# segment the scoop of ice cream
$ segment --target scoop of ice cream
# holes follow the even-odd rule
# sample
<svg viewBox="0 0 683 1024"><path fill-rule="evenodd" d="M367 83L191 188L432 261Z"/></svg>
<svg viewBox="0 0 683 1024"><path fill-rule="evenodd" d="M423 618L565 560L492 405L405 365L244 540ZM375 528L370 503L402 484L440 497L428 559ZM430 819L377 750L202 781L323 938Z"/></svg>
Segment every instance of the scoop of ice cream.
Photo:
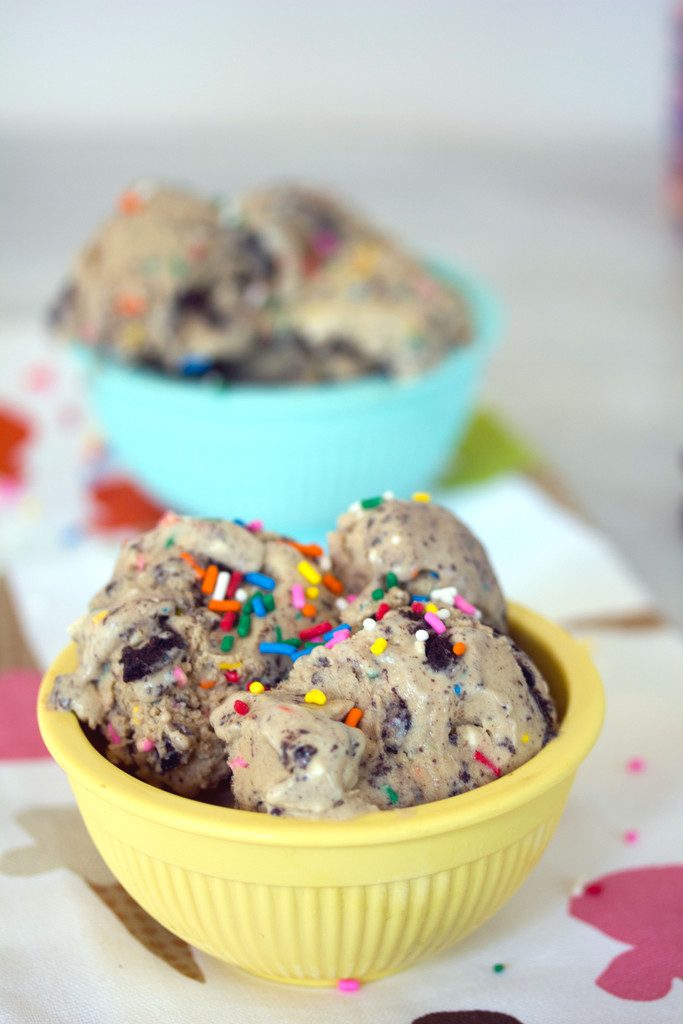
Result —
<svg viewBox="0 0 683 1024"><path fill-rule="evenodd" d="M234 205L237 221L257 234L278 262L280 273L278 285L280 297L289 297L297 293L303 282L315 278L350 246L379 240L380 236L363 217L329 193L305 186L290 184L281 184L276 186L250 190L237 198Z"/></svg>
<svg viewBox="0 0 683 1024"><path fill-rule="evenodd" d="M345 818L374 808L360 797L357 789L359 764L365 749L365 736L358 730L350 729L340 721L352 706L349 700L329 703L323 708L284 698L276 691L257 695L248 692L236 699L229 698L212 713L211 723L218 737L226 743L232 772L232 789L236 804L240 808L301 817L326 817Z"/></svg>
<svg viewBox="0 0 683 1024"><path fill-rule="evenodd" d="M281 316L287 327L305 339L313 354L334 364L346 358L349 376L363 364L369 371L396 377L409 377L425 371L445 356L452 348L469 340L471 329L469 312L461 294L441 282L394 243L376 239L359 241L347 246L316 275L305 281Z"/></svg>
<svg viewBox="0 0 683 1024"><path fill-rule="evenodd" d="M350 591L360 594L357 603L348 611L356 620L369 614L386 599L383 592L397 585L421 601L431 601L452 606L457 597L463 611L470 605L481 613L482 620L501 631L506 631L505 601L484 548L467 527L448 510L429 501L403 501L379 498L365 503L358 503L338 519L337 529L329 535L329 549L335 571Z"/></svg>
<svg viewBox="0 0 683 1024"><path fill-rule="evenodd" d="M51 698L54 707L72 711L106 738L108 758L142 778L185 795L198 795L230 778L236 807L304 817L338 817L441 799L487 783L528 761L554 735L557 717L546 683L529 658L505 634L481 621L468 601L474 599L488 619L503 619L502 596L481 546L452 514L428 503L374 499L345 514L331 540L334 564L314 545L305 546L252 525L164 514L156 528L124 545L111 582L94 598L89 612L72 628L79 655L75 672L57 678ZM355 599L344 593L344 581L361 591Z"/></svg>
<svg viewBox="0 0 683 1024"><path fill-rule="evenodd" d="M308 575L322 579L315 553L304 555L280 536L255 532L232 522L194 519L166 513L154 529L124 544L111 581L93 599L90 612L75 625L72 636L78 647L79 663L74 673L57 678L52 698L53 706L74 712L92 728L100 728L109 739L108 756L116 763L135 769L137 774L187 796L211 787L227 775L225 751L208 724L208 714L230 691L256 681L265 685L276 684L293 665L290 656L301 644L302 623L333 614L336 594L324 586L313 588L300 569L305 564ZM300 609L293 604L292 589L301 594Z"/></svg>
<svg viewBox="0 0 683 1024"><path fill-rule="evenodd" d="M123 192L118 210L103 226L78 257L69 282L54 309L55 323L63 333L92 345L108 347L124 359L196 375L217 359L228 365L246 357L260 328L260 311L277 272L276 265L255 234L242 227L229 228L220 223L218 205L185 191L141 183Z"/></svg>
<svg viewBox="0 0 683 1024"><path fill-rule="evenodd" d="M362 712L358 727L366 737L357 787L360 798L379 807L407 806L445 798L488 783L525 763L555 734L556 716L546 682L530 660L509 638L454 610L435 628L435 622L410 611L394 610L329 650L321 647L299 661L278 690L278 696L301 699L312 689L320 691L335 706L341 701L345 709L350 703Z"/></svg>

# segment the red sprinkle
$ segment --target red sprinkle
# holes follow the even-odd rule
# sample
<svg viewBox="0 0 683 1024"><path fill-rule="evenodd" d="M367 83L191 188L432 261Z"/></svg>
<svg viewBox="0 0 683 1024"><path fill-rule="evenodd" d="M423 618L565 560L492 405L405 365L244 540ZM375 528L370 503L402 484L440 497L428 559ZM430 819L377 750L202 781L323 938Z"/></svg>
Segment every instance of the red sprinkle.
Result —
<svg viewBox="0 0 683 1024"><path fill-rule="evenodd" d="M230 599L234 597L236 591L242 582L243 574L236 570L234 570L231 574L226 593L226 598Z"/></svg>
<svg viewBox="0 0 683 1024"><path fill-rule="evenodd" d="M224 673L226 678L227 682L232 683L239 683L241 679L239 672L233 670L229 670Z"/></svg>
<svg viewBox="0 0 683 1024"><path fill-rule="evenodd" d="M383 601L379 606L374 616L377 621L381 621L385 614L390 610L390 606Z"/></svg>
<svg viewBox="0 0 683 1024"><path fill-rule="evenodd" d="M332 629L332 624L328 622L325 622L306 628L299 633L300 639L305 640L311 639Z"/></svg>
<svg viewBox="0 0 683 1024"><path fill-rule="evenodd" d="M501 769L496 766L488 757L478 750L474 754L474 759L489 768L497 778L501 775Z"/></svg>
<svg viewBox="0 0 683 1024"><path fill-rule="evenodd" d="M585 887L584 893L589 895L594 896L600 895L603 890L603 886L597 883L593 883Z"/></svg>
<svg viewBox="0 0 683 1024"><path fill-rule="evenodd" d="M233 706L236 713L242 716L246 715L249 711L249 705L245 702L241 700L235 700Z"/></svg>
<svg viewBox="0 0 683 1024"><path fill-rule="evenodd" d="M237 617L235 612L226 612L221 620L220 625L221 630L226 632L230 631L233 627L236 621Z"/></svg>
<svg viewBox="0 0 683 1024"><path fill-rule="evenodd" d="M411 611L416 612L414 613L422 614L424 610L424 604L420 602L413 602L411 605Z"/></svg>

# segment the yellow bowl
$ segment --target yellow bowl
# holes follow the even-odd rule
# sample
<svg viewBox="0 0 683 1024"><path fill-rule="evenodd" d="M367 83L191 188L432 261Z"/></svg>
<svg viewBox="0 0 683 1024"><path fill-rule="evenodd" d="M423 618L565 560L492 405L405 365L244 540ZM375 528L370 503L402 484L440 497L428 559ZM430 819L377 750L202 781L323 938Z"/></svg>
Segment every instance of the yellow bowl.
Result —
<svg viewBox="0 0 683 1024"><path fill-rule="evenodd" d="M561 629L527 609L510 606L511 634L546 676L562 719L558 736L524 766L477 790L414 808L389 811L340 822L304 821L217 807L170 794L130 776L107 761L89 742L74 715L48 709L46 701L56 674L73 670L77 656L73 644L62 652L44 678L39 694L38 715L42 737L54 758L66 772L88 831L106 863L131 896L170 931L220 959L272 980L324 986L348 977L366 981L399 971L423 957L449 947L484 922L508 900L534 866L559 821L575 772L597 738L603 718L603 692L598 674L585 651Z"/></svg>

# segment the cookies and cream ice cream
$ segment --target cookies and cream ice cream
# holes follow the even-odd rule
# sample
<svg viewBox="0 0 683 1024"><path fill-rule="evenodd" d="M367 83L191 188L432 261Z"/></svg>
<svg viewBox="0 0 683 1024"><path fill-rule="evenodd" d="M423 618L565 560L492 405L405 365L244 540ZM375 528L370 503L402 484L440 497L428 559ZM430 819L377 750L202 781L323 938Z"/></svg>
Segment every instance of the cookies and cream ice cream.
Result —
<svg viewBox="0 0 683 1024"><path fill-rule="evenodd" d="M251 525L165 515L155 529L125 544L112 577L71 632L80 657L76 672L57 678L51 703L75 714L107 739L107 757L145 780L196 797L222 784L235 807L278 815L338 818L447 798L488 783L525 763L554 736L558 718L546 683L531 660L506 633L504 599L483 548L466 527L447 510L425 501L402 502L389 497L363 500L344 514L330 537L330 555Z"/></svg>

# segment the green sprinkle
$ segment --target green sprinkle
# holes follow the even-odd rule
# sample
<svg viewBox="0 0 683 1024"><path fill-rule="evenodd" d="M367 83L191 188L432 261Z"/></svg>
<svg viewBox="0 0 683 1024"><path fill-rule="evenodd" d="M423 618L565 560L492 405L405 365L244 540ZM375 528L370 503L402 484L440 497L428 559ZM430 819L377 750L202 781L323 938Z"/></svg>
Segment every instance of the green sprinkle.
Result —
<svg viewBox="0 0 683 1024"><path fill-rule="evenodd" d="M268 612L272 612L275 608L275 603L273 595L270 593L266 592L261 594L265 607Z"/></svg>
<svg viewBox="0 0 683 1024"><path fill-rule="evenodd" d="M367 675L369 679L375 679L379 676L379 672L375 669L368 669L367 671Z"/></svg>
<svg viewBox="0 0 683 1024"><path fill-rule="evenodd" d="M242 613L239 618L237 630L239 636L243 638L249 634L251 626L251 615Z"/></svg>
<svg viewBox="0 0 683 1024"><path fill-rule="evenodd" d="M375 497L363 499L360 503L363 509L371 509L380 506L384 499L380 496Z"/></svg>
<svg viewBox="0 0 683 1024"><path fill-rule="evenodd" d="M385 591L381 588L376 588L378 589L373 590L371 596L373 600L380 600L384 595Z"/></svg>
<svg viewBox="0 0 683 1024"><path fill-rule="evenodd" d="M221 651L227 652L231 650L233 646L234 642L234 636L226 634L223 638L221 642Z"/></svg>
<svg viewBox="0 0 683 1024"><path fill-rule="evenodd" d="M242 604L242 612L250 615L252 612L252 598L251 596Z"/></svg>
<svg viewBox="0 0 683 1024"><path fill-rule="evenodd" d="M284 639L284 642L290 645L294 646L298 648L301 646L302 642L299 637L292 637Z"/></svg>
<svg viewBox="0 0 683 1024"><path fill-rule="evenodd" d="M497 963L493 965L492 969L494 973L502 973L505 969L505 964L501 963Z"/></svg>
<svg viewBox="0 0 683 1024"><path fill-rule="evenodd" d="M392 805L396 805L398 803L399 797L395 790L391 786L385 785L383 789L390 801Z"/></svg>
<svg viewBox="0 0 683 1024"><path fill-rule="evenodd" d="M283 642L282 631L280 627L276 625L275 630L276 638L276 642L281 643Z"/></svg>
<svg viewBox="0 0 683 1024"><path fill-rule="evenodd" d="M168 549L169 548L174 545L175 541L175 540L174 536L170 536L166 541L164 545L164 547Z"/></svg>
<svg viewBox="0 0 683 1024"><path fill-rule="evenodd" d="M394 572L389 572L386 576L386 588L387 590L394 587L398 585L398 578Z"/></svg>

